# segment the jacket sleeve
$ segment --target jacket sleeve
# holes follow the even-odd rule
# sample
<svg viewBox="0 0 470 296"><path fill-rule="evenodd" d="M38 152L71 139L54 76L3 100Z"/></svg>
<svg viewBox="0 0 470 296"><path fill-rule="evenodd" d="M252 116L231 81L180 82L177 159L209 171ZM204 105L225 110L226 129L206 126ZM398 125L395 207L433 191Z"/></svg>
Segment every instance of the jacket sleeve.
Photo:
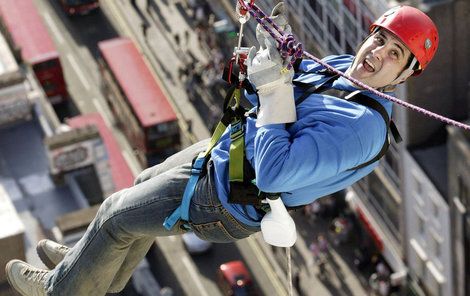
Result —
<svg viewBox="0 0 470 296"><path fill-rule="evenodd" d="M371 116L359 116L359 119L351 119L343 118L344 120L332 119L330 113L318 114L309 125L292 135L285 129L284 125L269 125L258 129L255 139L254 148L254 160L257 184L259 190L267 192L286 192L317 183L337 175L372 158L380 151L386 135L386 128L382 118L377 114L373 115L372 111L368 110Z"/></svg>

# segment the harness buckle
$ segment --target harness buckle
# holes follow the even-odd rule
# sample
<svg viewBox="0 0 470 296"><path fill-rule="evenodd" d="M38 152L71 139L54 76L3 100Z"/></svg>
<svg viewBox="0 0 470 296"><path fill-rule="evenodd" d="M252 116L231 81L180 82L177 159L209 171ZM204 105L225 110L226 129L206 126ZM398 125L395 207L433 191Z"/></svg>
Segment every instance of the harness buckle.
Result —
<svg viewBox="0 0 470 296"><path fill-rule="evenodd" d="M239 138L244 135L244 127L243 123L240 119L236 119L235 121L231 123L231 128L230 132L231 132L230 136L232 140L235 140Z"/></svg>
<svg viewBox="0 0 470 296"><path fill-rule="evenodd" d="M191 228L189 224L188 225L188 221L184 221L184 223L181 223L179 227L180 227L180 229L184 231L188 231L192 229ZM182 219L181 222L183 222Z"/></svg>
<svg viewBox="0 0 470 296"><path fill-rule="evenodd" d="M197 176L201 174L202 170L203 169L193 168L191 170L191 175L193 175Z"/></svg>

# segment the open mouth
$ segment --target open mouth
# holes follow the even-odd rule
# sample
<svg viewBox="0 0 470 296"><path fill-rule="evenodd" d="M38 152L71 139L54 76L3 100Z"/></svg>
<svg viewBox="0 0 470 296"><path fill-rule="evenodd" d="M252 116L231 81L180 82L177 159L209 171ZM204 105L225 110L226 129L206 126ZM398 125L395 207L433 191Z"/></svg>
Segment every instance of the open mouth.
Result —
<svg viewBox="0 0 470 296"><path fill-rule="evenodd" d="M375 66L366 58L365 60L364 58L363 65L364 69L369 72L375 72Z"/></svg>

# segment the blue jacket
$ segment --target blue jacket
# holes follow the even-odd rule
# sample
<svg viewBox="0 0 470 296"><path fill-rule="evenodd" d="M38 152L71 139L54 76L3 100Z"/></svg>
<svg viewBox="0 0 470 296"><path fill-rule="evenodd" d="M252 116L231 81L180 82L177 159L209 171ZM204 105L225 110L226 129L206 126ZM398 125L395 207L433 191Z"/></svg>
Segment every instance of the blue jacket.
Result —
<svg viewBox="0 0 470 296"><path fill-rule="evenodd" d="M313 94L296 107L297 121L287 128L285 124L268 125L259 128L255 126L256 119L247 118L245 138L246 157L256 171L256 182L259 189L265 192L282 192L282 200L286 206L296 206L308 204L321 197L346 188L371 172L379 164L377 162L357 170L349 169L366 162L379 153L387 135L387 127L381 115L376 111L359 104L327 95ZM228 129L211 153L211 157L214 163L217 192L223 206L240 222L257 227L262 217L252 206L228 203L229 182L228 165L230 138ZM351 64L354 57L349 55L328 56L324 61L344 72ZM319 73L295 74L294 80L310 83L321 83L326 78ZM299 72L315 72L323 68L320 64L310 60L305 60L300 64ZM341 77L334 82L332 87L341 90L353 91L357 89L348 81ZM391 102L364 91L365 94L375 99L382 104L391 117L392 107ZM301 95L302 89L294 87L295 99ZM247 98L252 102L257 101L253 95Z"/></svg>

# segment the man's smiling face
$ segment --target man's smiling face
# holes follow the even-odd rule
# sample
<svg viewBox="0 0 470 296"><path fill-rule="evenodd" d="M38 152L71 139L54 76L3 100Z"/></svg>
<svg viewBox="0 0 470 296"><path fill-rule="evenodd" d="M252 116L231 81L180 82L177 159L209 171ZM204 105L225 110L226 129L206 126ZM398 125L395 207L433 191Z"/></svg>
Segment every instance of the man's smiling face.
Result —
<svg viewBox="0 0 470 296"><path fill-rule="evenodd" d="M360 48L353 63L347 73L354 78L374 88L379 88L390 85L402 72L407 64L411 54L407 47L401 41L388 31L382 29L377 31L367 38Z"/></svg>

